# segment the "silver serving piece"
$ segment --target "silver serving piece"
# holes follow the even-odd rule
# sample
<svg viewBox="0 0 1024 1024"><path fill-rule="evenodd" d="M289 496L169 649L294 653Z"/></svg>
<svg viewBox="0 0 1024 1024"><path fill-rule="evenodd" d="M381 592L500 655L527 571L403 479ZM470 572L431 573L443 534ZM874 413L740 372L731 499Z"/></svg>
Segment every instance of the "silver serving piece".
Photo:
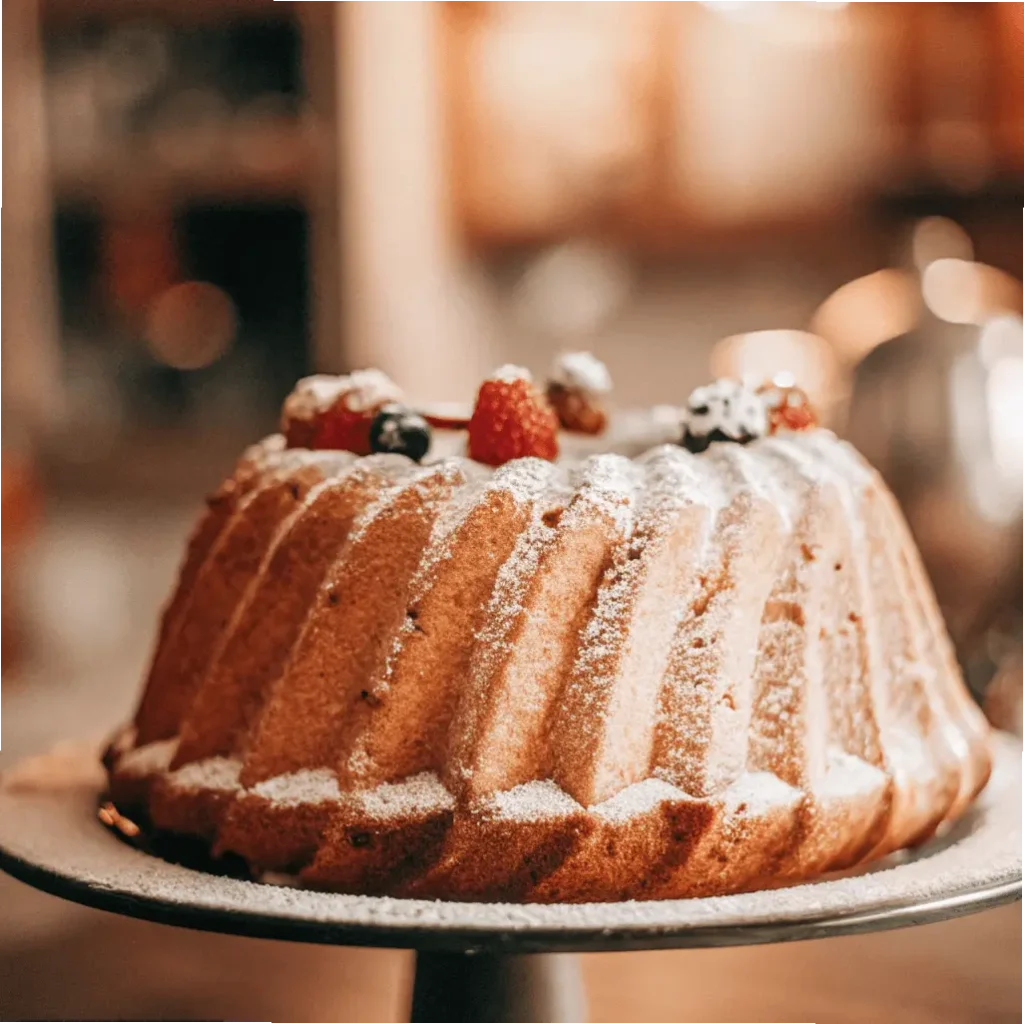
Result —
<svg viewBox="0 0 1024 1024"><path fill-rule="evenodd" d="M845 434L880 471L901 504L920 549L972 688L979 694L1004 657L1020 651L1022 564L1022 409L1024 405L1021 321L1015 317L998 317L981 326L945 322L927 311L914 330L872 349L856 369Z"/></svg>

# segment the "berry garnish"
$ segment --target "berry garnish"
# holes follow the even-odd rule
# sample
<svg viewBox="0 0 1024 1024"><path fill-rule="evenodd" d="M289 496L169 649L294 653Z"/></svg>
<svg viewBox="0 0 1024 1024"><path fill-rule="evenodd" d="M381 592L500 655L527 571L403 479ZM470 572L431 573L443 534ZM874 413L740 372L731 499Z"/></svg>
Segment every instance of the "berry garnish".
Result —
<svg viewBox="0 0 1024 1024"><path fill-rule="evenodd" d="M481 384L469 426L469 455L474 460L494 466L499 466L514 459L532 456L552 461L558 456L558 419L542 393L537 389L527 370L506 365Z"/></svg>
<svg viewBox="0 0 1024 1024"><path fill-rule="evenodd" d="M606 426L607 417L599 399L611 390L611 378L605 365L590 353L585 351L561 353L555 360L547 387L547 399L554 409L563 428L570 431L592 434L600 434Z"/></svg>
<svg viewBox="0 0 1024 1024"><path fill-rule="evenodd" d="M760 387L757 392L766 406L770 433L774 434L783 431L797 432L815 428L818 424L817 415L806 393L799 387L768 382Z"/></svg>
<svg viewBox="0 0 1024 1024"><path fill-rule="evenodd" d="M386 404L403 400L401 390L380 370L361 370L345 376L318 375L301 379L283 404L281 429L289 447L344 450L363 455L371 453L370 426L377 411Z"/></svg>
<svg viewBox="0 0 1024 1024"><path fill-rule="evenodd" d="M759 396L738 382L723 379L694 390L687 401L684 413L683 446L693 453L700 453L716 442L746 443L766 435L768 427L765 403Z"/></svg>
<svg viewBox="0 0 1024 1024"><path fill-rule="evenodd" d="M414 411L397 403L389 403L381 408L372 420L369 435L370 446L373 452L402 454L417 462L421 461L429 449L431 440L431 430L424 418Z"/></svg>

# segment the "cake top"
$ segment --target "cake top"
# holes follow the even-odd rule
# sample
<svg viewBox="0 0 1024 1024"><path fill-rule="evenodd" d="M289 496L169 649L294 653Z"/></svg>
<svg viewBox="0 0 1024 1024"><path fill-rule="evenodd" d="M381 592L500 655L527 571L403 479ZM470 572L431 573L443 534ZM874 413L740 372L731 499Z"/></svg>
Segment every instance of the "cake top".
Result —
<svg viewBox="0 0 1024 1024"><path fill-rule="evenodd" d="M342 449L361 456L382 451L406 456L415 461L465 453L476 462L495 467L527 457L559 462L563 445L570 460L610 451L634 456L660 443L673 442L696 454L715 444L744 444L775 433L810 430L818 423L803 391L769 382L755 390L738 381L721 379L695 389L682 406L611 417L601 404L613 387L608 368L589 351L570 351L556 356L545 387L538 386L528 368L512 364L501 365L482 382L470 414L468 406L418 411L405 405L401 389L378 369L363 369L344 376L315 375L301 379L282 407L282 430L289 448ZM444 432L444 440L432 437L435 430ZM465 431L465 444L457 439Z"/></svg>

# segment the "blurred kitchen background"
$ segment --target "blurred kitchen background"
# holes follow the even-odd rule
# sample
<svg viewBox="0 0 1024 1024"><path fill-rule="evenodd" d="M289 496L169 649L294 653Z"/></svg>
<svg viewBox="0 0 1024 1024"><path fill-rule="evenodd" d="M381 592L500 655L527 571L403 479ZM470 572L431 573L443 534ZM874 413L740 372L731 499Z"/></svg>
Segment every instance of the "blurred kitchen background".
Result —
<svg viewBox="0 0 1024 1024"><path fill-rule="evenodd" d="M1013 3L281 3L247 0L9 0L3 11L4 183L2 486L3 766L60 738L98 739L130 712L163 601L200 499L225 473L244 444L273 429L281 400L301 374L380 365L417 399L470 401L481 376L503 360L526 364L540 376L559 347L590 348L610 365L619 404L679 403L712 374L762 379L787 371L809 391L828 423L857 443L890 479L917 536L974 693L1003 728L1021 729L1022 209L1024 202L1024 5ZM410 957L193 935L71 907L0 877L0 1018L402 1020ZM584 961L594 1020L757 1019L1019 1021L1020 907L916 931L779 948L588 957Z"/></svg>

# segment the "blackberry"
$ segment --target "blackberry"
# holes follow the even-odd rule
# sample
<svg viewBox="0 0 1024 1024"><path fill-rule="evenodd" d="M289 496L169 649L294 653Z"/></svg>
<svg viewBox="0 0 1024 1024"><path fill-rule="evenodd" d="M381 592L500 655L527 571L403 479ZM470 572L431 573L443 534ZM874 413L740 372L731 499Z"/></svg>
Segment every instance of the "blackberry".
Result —
<svg viewBox="0 0 1024 1024"><path fill-rule="evenodd" d="M389 403L381 408L374 417L370 427L370 445L373 452L402 454L417 462L421 461L428 451L431 443L431 429L422 416L411 409L396 403Z"/></svg>

